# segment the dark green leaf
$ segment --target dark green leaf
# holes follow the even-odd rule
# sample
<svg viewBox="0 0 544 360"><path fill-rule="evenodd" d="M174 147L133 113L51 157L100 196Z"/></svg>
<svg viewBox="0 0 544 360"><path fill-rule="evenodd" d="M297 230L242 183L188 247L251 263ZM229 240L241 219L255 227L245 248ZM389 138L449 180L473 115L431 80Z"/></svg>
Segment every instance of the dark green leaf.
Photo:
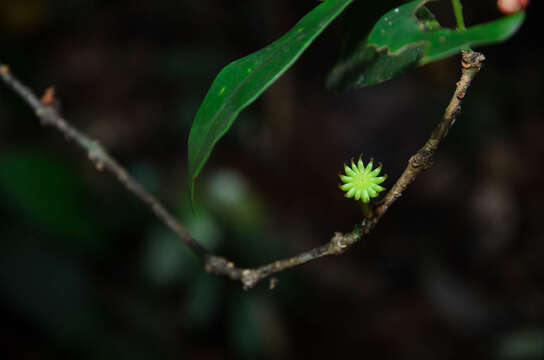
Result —
<svg viewBox="0 0 544 360"><path fill-rule="evenodd" d="M364 42L356 47L335 66L329 76L327 85L332 88L344 90L358 88L382 82L399 75L415 67L450 56L470 47L504 41L516 32L524 20L524 13L522 12L487 23L471 27L463 31L442 28L429 9L424 6L429 0L416 0L403 5L388 12L377 22Z"/></svg>
<svg viewBox="0 0 544 360"><path fill-rule="evenodd" d="M188 174L190 178L191 198L194 191L194 183L216 143L228 130L241 110L249 105L292 65L309 45L353 0L327 0L315 8L305 16L288 32L282 37L268 46L248 56L230 63L218 74L200 107L192 126L189 138Z"/></svg>

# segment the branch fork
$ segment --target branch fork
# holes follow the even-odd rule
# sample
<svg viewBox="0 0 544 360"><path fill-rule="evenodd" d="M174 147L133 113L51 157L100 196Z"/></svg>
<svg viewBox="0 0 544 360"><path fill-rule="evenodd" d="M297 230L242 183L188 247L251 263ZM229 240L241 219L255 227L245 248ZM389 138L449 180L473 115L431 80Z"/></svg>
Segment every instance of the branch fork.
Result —
<svg viewBox="0 0 544 360"><path fill-rule="evenodd" d="M14 76L7 65L0 64L0 79L32 108L43 126L51 126L64 135L67 140L73 142L86 152L89 159L99 171L106 170L112 173L123 186L151 209L159 219L199 256L203 259L205 271L220 276L225 276L236 281L240 281L244 289L250 289L263 280L278 272L330 255L341 255L358 242L376 226L392 204L399 198L420 172L432 166L433 156L439 145L450 129L461 109L461 104L472 81L480 70L485 59L481 53L470 50L462 52L461 77L457 83L455 91L441 120L432 132L430 137L420 150L409 158L408 165L384 198L371 209L370 216L365 218L349 233L336 232L327 243L289 258L277 261L254 268L240 268L228 259L211 253L189 234L187 230L167 209L158 199L142 187L107 151L99 142L75 128L63 118L57 108L54 90L49 87L41 100ZM272 278L269 287L273 289L278 279Z"/></svg>

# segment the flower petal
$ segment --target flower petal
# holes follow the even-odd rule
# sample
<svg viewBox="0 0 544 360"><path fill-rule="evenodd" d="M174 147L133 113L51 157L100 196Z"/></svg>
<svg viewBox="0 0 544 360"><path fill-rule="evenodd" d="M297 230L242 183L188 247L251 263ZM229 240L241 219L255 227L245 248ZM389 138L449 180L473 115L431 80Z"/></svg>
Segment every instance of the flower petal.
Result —
<svg viewBox="0 0 544 360"><path fill-rule="evenodd" d="M353 187L355 185L352 183L346 183L348 184L341 185L340 188L341 190L346 191L347 191Z"/></svg>
<svg viewBox="0 0 544 360"><path fill-rule="evenodd" d="M386 179L386 177L384 176L382 177L378 177L374 178L373 183L378 184L379 184L383 183Z"/></svg>
<svg viewBox="0 0 544 360"><path fill-rule="evenodd" d="M377 197L377 193L372 187L371 185L367 190L366 190L371 198L373 198Z"/></svg>
<svg viewBox="0 0 544 360"><path fill-rule="evenodd" d="M371 160L367 165L366 170L365 168L365 173L370 174L372 170L373 166L373 161Z"/></svg>
<svg viewBox="0 0 544 360"><path fill-rule="evenodd" d="M351 166L352 169L355 173L359 173L359 170L357 166L353 161L352 159Z"/></svg>
<svg viewBox="0 0 544 360"><path fill-rule="evenodd" d="M350 176L354 176L357 174L347 165L345 165L345 170L344 168L346 175Z"/></svg>
<svg viewBox="0 0 544 360"><path fill-rule="evenodd" d="M357 189L355 193L355 200L359 200L361 197L361 189Z"/></svg>
<svg viewBox="0 0 544 360"><path fill-rule="evenodd" d="M371 188L376 191L379 192L384 191L385 189L385 188L379 185L374 183L374 184L371 185Z"/></svg>
<svg viewBox="0 0 544 360"><path fill-rule="evenodd" d="M360 172L364 172L365 168L364 164L361 158L359 158L357 165Z"/></svg>
<svg viewBox="0 0 544 360"><path fill-rule="evenodd" d="M368 203L370 200L369 196L367 191L365 190L362 195L362 200L364 203Z"/></svg>
<svg viewBox="0 0 544 360"><path fill-rule="evenodd" d="M346 194L345 196L346 198L350 198L354 196L355 192L355 188L351 188Z"/></svg>
<svg viewBox="0 0 544 360"><path fill-rule="evenodd" d="M371 172L370 173L371 176L377 176L380 172L382 168L382 166L380 166Z"/></svg>
<svg viewBox="0 0 544 360"><path fill-rule="evenodd" d="M348 183L353 181L353 177L349 176L340 175L340 178L343 183Z"/></svg>

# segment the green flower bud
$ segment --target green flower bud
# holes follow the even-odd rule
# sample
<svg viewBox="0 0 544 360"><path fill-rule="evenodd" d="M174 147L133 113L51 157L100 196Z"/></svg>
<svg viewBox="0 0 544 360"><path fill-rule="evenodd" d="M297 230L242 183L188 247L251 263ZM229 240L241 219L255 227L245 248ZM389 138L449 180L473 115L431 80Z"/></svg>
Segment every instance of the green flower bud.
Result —
<svg viewBox="0 0 544 360"><path fill-rule="evenodd" d="M386 176L378 176L382 168L381 164L375 169L373 169L373 162L372 158L365 168L361 156L356 164L352 159L351 166L344 165L345 175L340 175L340 178L343 184L339 185L340 189L346 192L345 197L360 200L364 203L368 203L371 198L376 198L379 192L383 191L386 189L378 184L385 182Z"/></svg>

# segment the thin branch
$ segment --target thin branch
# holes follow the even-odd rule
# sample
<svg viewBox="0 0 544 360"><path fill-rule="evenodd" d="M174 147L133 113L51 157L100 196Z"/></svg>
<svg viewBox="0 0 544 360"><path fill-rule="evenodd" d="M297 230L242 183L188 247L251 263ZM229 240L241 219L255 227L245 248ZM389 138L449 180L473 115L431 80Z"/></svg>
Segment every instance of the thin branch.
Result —
<svg viewBox="0 0 544 360"><path fill-rule="evenodd" d="M331 240L325 244L287 259L276 261L272 263L252 269L239 269L231 262L223 258L214 256L207 264L206 270L221 275L225 275L235 280L240 280L246 288L253 287L260 281L273 274L308 262L325 256L342 254L372 230L381 219L392 204L401 196L404 191L416 178L419 173L432 165L433 156L443 138L454 123L461 109L461 103L472 81L479 71L485 58L481 53L468 51L462 53L462 74L451 99L440 122L436 126L427 142L417 153L410 157L407 167L386 195L381 203L374 208L370 219L363 218L362 223L349 233L335 233Z"/></svg>
<svg viewBox="0 0 544 360"><path fill-rule="evenodd" d="M409 159L407 167L380 204L373 209L370 217L366 218L349 233L336 233L327 243L289 258L254 268L239 268L231 261L223 257L212 254L202 247L153 195L149 193L127 173L125 169L95 140L82 133L66 122L50 103L52 101L41 101L26 87L17 80L5 65L0 65L0 78L29 104L43 124L54 127L87 152L89 158L99 170L106 169L113 173L124 186L150 207L161 220L185 243L197 254L203 258L206 271L241 282L245 289L252 288L262 280L276 273L326 256L342 254L372 230L389 208L402 194L409 184L413 182L419 173L431 166L433 155L460 111L460 105L472 81L480 69L485 58L482 54L471 51L467 51L462 53L462 75L443 117L434 130L425 145ZM276 283L271 280L271 287Z"/></svg>
<svg viewBox="0 0 544 360"><path fill-rule="evenodd" d="M457 82L455 91L446 109L442 119L436 126L432 132L430 137L422 148L408 160L408 165L402 174L384 198L383 202L377 206L374 212L374 220L379 220L393 203L400 197L408 185L412 183L420 172L432 166L433 155L441 142L455 122L457 116L460 112L461 108L461 103L467 92L474 78L480 70L483 62L485 58L483 54L472 51L462 51L462 74L460 80Z"/></svg>
<svg viewBox="0 0 544 360"><path fill-rule="evenodd" d="M209 252L192 237L183 225L179 223L171 213L159 202L157 198L142 187L106 150L100 143L80 131L67 122L56 110L52 88L48 89L42 101L27 87L20 82L11 72L8 66L0 64L0 77L4 83L22 98L33 110L43 126L50 126L63 133L66 139L74 142L87 153L88 157L94 164L98 171L107 170L114 174L118 180L124 187L152 209L158 218L168 227L187 245L200 257L205 257Z"/></svg>

